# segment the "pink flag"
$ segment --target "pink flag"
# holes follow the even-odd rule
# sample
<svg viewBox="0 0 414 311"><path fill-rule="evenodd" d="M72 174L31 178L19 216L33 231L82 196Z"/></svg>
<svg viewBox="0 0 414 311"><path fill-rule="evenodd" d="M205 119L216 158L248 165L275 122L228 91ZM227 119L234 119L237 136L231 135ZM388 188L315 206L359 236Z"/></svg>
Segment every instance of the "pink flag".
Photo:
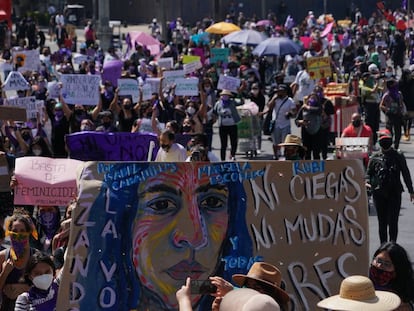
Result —
<svg viewBox="0 0 414 311"><path fill-rule="evenodd" d="M332 23L327 24L325 28L321 34L321 37L325 37L326 36L331 32L334 22L330 22Z"/></svg>

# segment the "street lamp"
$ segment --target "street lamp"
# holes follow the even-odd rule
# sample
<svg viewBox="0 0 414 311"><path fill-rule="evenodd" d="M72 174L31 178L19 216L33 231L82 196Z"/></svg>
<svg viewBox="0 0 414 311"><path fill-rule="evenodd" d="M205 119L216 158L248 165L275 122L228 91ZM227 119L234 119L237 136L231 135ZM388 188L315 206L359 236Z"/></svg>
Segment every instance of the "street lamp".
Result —
<svg viewBox="0 0 414 311"><path fill-rule="evenodd" d="M99 21L98 36L102 50L105 51L111 46L112 34L111 28L109 26L109 0L99 0Z"/></svg>

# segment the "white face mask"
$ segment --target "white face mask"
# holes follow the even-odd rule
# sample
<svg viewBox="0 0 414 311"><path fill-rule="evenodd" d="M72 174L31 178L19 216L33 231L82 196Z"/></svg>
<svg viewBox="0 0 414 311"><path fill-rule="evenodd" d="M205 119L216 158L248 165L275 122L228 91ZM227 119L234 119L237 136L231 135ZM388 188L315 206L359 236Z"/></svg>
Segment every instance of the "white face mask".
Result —
<svg viewBox="0 0 414 311"><path fill-rule="evenodd" d="M38 148L34 148L33 147L32 152L35 156L40 156L42 154L42 150Z"/></svg>
<svg viewBox="0 0 414 311"><path fill-rule="evenodd" d="M51 285L53 281L53 275L51 274L42 274L44 275L40 275L33 278L32 282L34 286L42 290L48 290Z"/></svg>
<svg viewBox="0 0 414 311"><path fill-rule="evenodd" d="M187 108L187 112L189 115L193 115L196 111L196 109L195 108L190 106L190 107Z"/></svg>

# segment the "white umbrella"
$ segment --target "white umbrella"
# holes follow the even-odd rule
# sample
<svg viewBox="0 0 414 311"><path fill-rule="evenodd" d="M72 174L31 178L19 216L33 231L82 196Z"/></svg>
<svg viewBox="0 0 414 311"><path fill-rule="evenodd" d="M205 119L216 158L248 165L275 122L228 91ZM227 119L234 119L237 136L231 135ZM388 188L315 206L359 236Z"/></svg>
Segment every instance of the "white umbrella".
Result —
<svg viewBox="0 0 414 311"><path fill-rule="evenodd" d="M247 30L242 30L231 33L227 35L222 38L222 41L227 44L248 45L256 46L257 45L267 39L267 36L264 34L255 30L249 30L251 29Z"/></svg>

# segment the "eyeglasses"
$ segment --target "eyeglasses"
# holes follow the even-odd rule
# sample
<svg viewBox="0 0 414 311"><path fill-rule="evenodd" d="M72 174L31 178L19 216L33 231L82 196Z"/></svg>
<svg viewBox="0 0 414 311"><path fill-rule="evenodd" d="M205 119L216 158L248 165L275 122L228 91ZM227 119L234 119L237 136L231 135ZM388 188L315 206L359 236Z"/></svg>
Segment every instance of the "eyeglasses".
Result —
<svg viewBox="0 0 414 311"><path fill-rule="evenodd" d="M375 263L377 265L381 265L381 267L384 267L382 268L389 270L394 268L392 267L394 267L392 262L385 260L384 260L380 258L376 257L373 259L373 263Z"/></svg>

